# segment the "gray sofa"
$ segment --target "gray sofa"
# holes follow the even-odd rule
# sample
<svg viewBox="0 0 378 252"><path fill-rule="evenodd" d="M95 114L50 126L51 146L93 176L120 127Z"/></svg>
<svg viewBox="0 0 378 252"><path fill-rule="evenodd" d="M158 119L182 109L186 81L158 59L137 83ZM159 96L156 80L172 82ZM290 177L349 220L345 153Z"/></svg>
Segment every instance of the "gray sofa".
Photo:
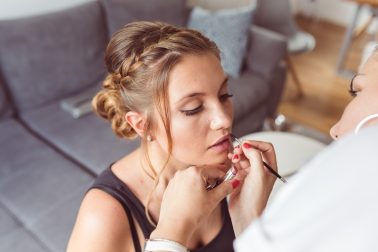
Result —
<svg viewBox="0 0 378 252"><path fill-rule="evenodd" d="M130 1L105 0L99 2L93 1L72 8L49 14L15 20L0 20L0 206L0 251L64 251L83 195L95 177L112 162L131 151L138 145L138 141L126 141L118 139L114 136L108 123L90 113L75 118L61 107L61 103L79 95L88 99L98 89L105 74L103 55L106 44L111 34L122 25L136 19L157 19L185 26L188 12L184 1L173 0L167 1L154 1L154 9L144 2ZM255 27L250 30L249 52L246 56L244 68L240 78L231 80L231 90L234 94L235 112L235 134L240 135L260 130L264 119L274 114L282 92L286 69L281 63L286 51L286 42L280 35ZM171 11L173 3L175 11Z"/></svg>

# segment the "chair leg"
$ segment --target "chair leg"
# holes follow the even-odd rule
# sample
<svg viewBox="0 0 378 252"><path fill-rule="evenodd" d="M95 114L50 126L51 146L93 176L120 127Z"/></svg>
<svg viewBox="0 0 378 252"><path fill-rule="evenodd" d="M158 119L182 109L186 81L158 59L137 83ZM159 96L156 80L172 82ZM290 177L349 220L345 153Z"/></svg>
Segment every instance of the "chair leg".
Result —
<svg viewBox="0 0 378 252"><path fill-rule="evenodd" d="M302 85L299 79L296 71L294 67L294 65L289 55L286 56L286 60L288 67L288 69L293 78L294 84L296 85L298 93L297 92L297 97L300 98L304 96L304 94L303 90Z"/></svg>
<svg viewBox="0 0 378 252"><path fill-rule="evenodd" d="M367 21L363 24L363 26L358 29L354 32L353 37L352 39L354 40L360 37L368 28L374 19L374 17L372 14Z"/></svg>

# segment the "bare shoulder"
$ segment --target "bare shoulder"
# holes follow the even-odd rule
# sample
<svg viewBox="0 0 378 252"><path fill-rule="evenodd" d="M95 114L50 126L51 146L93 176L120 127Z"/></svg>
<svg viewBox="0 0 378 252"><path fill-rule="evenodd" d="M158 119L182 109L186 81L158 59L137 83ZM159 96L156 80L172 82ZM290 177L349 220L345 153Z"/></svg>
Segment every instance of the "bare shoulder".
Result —
<svg viewBox="0 0 378 252"><path fill-rule="evenodd" d="M125 212L121 204L114 198L105 192L98 189L91 189L85 196L82 202L73 231L71 235L67 250L68 252L81 251L128 251L133 248L132 240L128 220Z"/></svg>

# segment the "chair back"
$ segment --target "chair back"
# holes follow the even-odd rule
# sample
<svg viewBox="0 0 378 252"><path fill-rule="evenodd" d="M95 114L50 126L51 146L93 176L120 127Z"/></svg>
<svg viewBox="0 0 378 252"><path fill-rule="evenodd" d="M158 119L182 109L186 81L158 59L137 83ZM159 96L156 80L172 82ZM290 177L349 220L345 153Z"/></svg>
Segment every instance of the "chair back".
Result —
<svg viewBox="0 0 378 252"><path fill-rule="evenodd" d="M286 36L290 37L294 36L298 29L293 18L290 5L289 0L257 0L255 13L254 20L254 24L273 31L277 32Z"/></svg>

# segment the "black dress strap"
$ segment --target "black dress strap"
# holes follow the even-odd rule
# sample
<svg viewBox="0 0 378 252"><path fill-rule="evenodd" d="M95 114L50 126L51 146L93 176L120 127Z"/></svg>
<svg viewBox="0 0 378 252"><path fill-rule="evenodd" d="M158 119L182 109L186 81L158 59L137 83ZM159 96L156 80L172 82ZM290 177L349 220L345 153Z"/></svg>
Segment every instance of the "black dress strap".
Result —
<svg viewBox="0 0 378 252"><path fill-rule="evenodd" d="M90 188L96 188L104 191L116 198L122 205L126 213L128 220L130 228L132 238L135 250L135 252L142 252L141 244L140 243L135 225L132 215L128 206L124 204L123 200L119 197L119 193L118 193L112 188L106 185L98 183L96 183Z"/></svg>
<svg viewBox="0 0 378 252"><path fill-rule="evenodd" d="M141 202L122 180L117 177L109 167L97 178L91 188L98 188L110 194L121 203L126 212L130 224L130 228L133 239L135 249L137 252L142 251L133 219L134 216L143 233L145 238L149 238L150 234L155 228L148 220L145 212L145 208ZM227 200L225 198L221 203L223 226L219 233L214 239L204 246L193 250L196 252L206 252L210 251L225 252L233 251L233 241L235 237L230 216L228 210Z"/></svg>

